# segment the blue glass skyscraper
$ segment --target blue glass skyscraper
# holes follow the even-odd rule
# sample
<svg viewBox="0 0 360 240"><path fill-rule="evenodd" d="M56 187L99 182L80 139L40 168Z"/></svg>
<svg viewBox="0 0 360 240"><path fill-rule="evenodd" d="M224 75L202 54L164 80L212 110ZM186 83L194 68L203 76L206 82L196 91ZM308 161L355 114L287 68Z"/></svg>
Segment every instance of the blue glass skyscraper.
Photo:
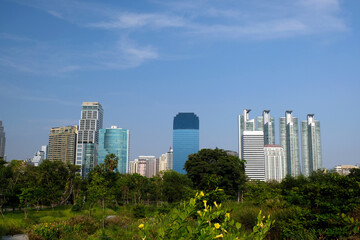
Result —
<svg viewBox="0 0 360 240"><path fill-rule="evenodd" d="M104 163L106 156L107 155L112 153L116 155L119 159L117 166L117 171L123 174L128 173L129 155L129 130L125 129L118 128L115 126L113 126L109 129L100 129L99 134L98 157L98 164Z"/></svg>
<svg viewBox="0 0 360 240"><path fill-rule="evenodd" d="M179 113L174 117L173 126L173 169L180 173L185 173L184 166L189 154L197 153L199 150L199 120L198 116L193 113Z"/></svg>

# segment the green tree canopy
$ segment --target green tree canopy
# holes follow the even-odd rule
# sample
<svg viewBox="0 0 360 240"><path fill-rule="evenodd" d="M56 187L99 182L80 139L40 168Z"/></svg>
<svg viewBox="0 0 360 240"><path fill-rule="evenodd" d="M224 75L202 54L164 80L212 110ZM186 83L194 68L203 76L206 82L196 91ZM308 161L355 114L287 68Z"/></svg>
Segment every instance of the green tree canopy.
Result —
<svg viewBox="0 0 360 240"><path fill-rule="evenodd" d="M211 190L217 187L224 189L225 193L235 197L246 181L244 160L240 160L238 157L227 154L224 150L216 148L217 149L202 149L197 153L189 155L189 157L185 164L185 168L188 176L192 181L194 186L202 190Z"/></svg>

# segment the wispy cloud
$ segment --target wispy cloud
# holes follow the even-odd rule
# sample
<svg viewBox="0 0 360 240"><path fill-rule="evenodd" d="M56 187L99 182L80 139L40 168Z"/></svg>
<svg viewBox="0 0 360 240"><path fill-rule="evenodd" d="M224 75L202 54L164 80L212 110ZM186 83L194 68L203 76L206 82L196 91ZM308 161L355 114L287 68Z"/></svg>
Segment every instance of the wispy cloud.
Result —
<svg viewBox="0 0 360 240"><path fill-rule="evenodd" d="M18 87L1 85L0 88L1 94L2 92L2 97L9 99L13 99L25 101L38 102L52 103L60 105L63 105L77 107L80 104L60 99L56 97L51 96L47 96L42 93L40 97L38 96L33 96L37 94L33 92L29 93L26 89L23 89Z"/></svg>
<svg viewBox="0 0 360 240"><path fill-rule="evenodd" d="M23 1L13 0L15 2L44 11L51 16L74 24L86 31L107 31L112 37L106 41L98 43L94 40L86 39L81 50L74 46L37 41L6 33L0 33L0 41L13 41L14 45L8 44L6 48L0 48L0 65L25 72L43 74L62 74L75 71L107 69L122 69L138 67L148 61L159 59L170 53L160 54L162 45L153 38L149 38L149 34L159 35L177 44L188 41L197 44L201 44L205 41L268 39L287 38L310 35L318 35L326 33L341 33L350 30L342 16L342 10L339 0L296 0L290 1L276 0L238 1L234 0L214 1L207 0L199 1L186 0L166 1L160 1L152 0L151 5L146 11L135 11L101 3L92 3L73 0L62 0L58 1L46 0ZM20 40L24 43L17 45Z"/></svg>
<svg viewBox="0 0 360 240"><path fill-rule="evenodd" d="M160 28L171 27L180 27L185 26L185 22L183 18L175 16L171 16L163 14L150 14L128 13L119 13L116 17L112 17L112 20L95 23L91 23L87 26L92 27L108 29L127 29L131 28L150 27Z"/></svg>
<svg viewBox="0 0 360 240"><path fill-rule="evenodd" d="M137 44L129 38L121 37L117 42L113 43L94 44L84 49L70 49L59 46L55 44L51 44L38 41L32 41L27 44L14 45L0 50L0 65L23 72L38 74L56 75L76 71L115 69L124 69L138 67L146 61L158 59L159 55L156 48L149 45L142 46Z"/></svg>

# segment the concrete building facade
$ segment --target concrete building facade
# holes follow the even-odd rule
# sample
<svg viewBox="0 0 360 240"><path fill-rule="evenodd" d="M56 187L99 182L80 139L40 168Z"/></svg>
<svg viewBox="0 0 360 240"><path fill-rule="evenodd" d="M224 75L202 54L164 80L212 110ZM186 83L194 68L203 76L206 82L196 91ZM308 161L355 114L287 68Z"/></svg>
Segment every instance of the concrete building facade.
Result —
<svg viewBox="0 0 360 240"><path fill-rule="evenodd" d="M78 128L77 126L67 126L63 127L56 127L51 129L50 131L48 147L48 159L52 161L58 160L69 163L74 164L75 156L76 143Z"/></svg>
<svg viewBox="0 0 360 240"><path fill-rule="evenodd" d="M285 170L284 166L285 161L285 157L283 148L279 145L265 145L264 148L265 170L265 181L269 181L274 180L280 182L285 176Z"/></svg>
<svg viewBox="0 0 360 240"><path fill-rule="evenodd" d="M245 169L245 173L249 178L251 180L258 180L265 181L265 173L264 150L264 136L263 131L244 131L242 135L242 159L246 160Z"/></svg>

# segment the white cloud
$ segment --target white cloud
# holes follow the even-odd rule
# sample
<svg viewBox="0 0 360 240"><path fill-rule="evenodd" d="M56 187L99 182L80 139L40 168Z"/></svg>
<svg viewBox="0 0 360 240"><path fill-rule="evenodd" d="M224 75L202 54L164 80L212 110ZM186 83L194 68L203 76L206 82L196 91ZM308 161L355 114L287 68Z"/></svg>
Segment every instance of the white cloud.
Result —
<svg viewBox="0 0 360 240"><path fill-rule="evenodd" d="M0 33L0 40L18 42L12 46L0 49L0 65L26 72L41 74L55 74L95 69L123 69L137 67L146 62L161 58L155 45L161 47L157 41L149 37L149 32L155 36L160 34L169 41L183 41L189 40L193 43L202 45L203 41L214 40L262 39L261 40L310 35L317 35L327 33L340 33L350 30L342 16L341 6L338 0L297 0L287 1L279 0L235 1L231 0L217 1L210 1L206 0L198 1L189 0L157 2L154 7L142 12L134 12L107 5L65 0L58 1L44 0L35 0L31 2L15 0L17 3L40 9L55 17L88 29L105 30L113 37L102 43L93 42L88 38L81 50L71 46L53 43L45 43L5 33ZM143 42L147 40L150 44L139 45L135 42ZM130 36L126 40L123 36ZM22 40L23 44L19 44Z"/></svg>
<svg viewBox="0 0 360 240"><path fill-rule="evenodd" d="M186 25L183 19L179 17L175 17L162 14L149 14L127 13L119 13L116 17L112 17L112 20L94 23L90 23L88 26L92 27L108 29L112 29L116 28L121 29L133 28L148 27L162 28L167 27L180 27Z"/></svg>

